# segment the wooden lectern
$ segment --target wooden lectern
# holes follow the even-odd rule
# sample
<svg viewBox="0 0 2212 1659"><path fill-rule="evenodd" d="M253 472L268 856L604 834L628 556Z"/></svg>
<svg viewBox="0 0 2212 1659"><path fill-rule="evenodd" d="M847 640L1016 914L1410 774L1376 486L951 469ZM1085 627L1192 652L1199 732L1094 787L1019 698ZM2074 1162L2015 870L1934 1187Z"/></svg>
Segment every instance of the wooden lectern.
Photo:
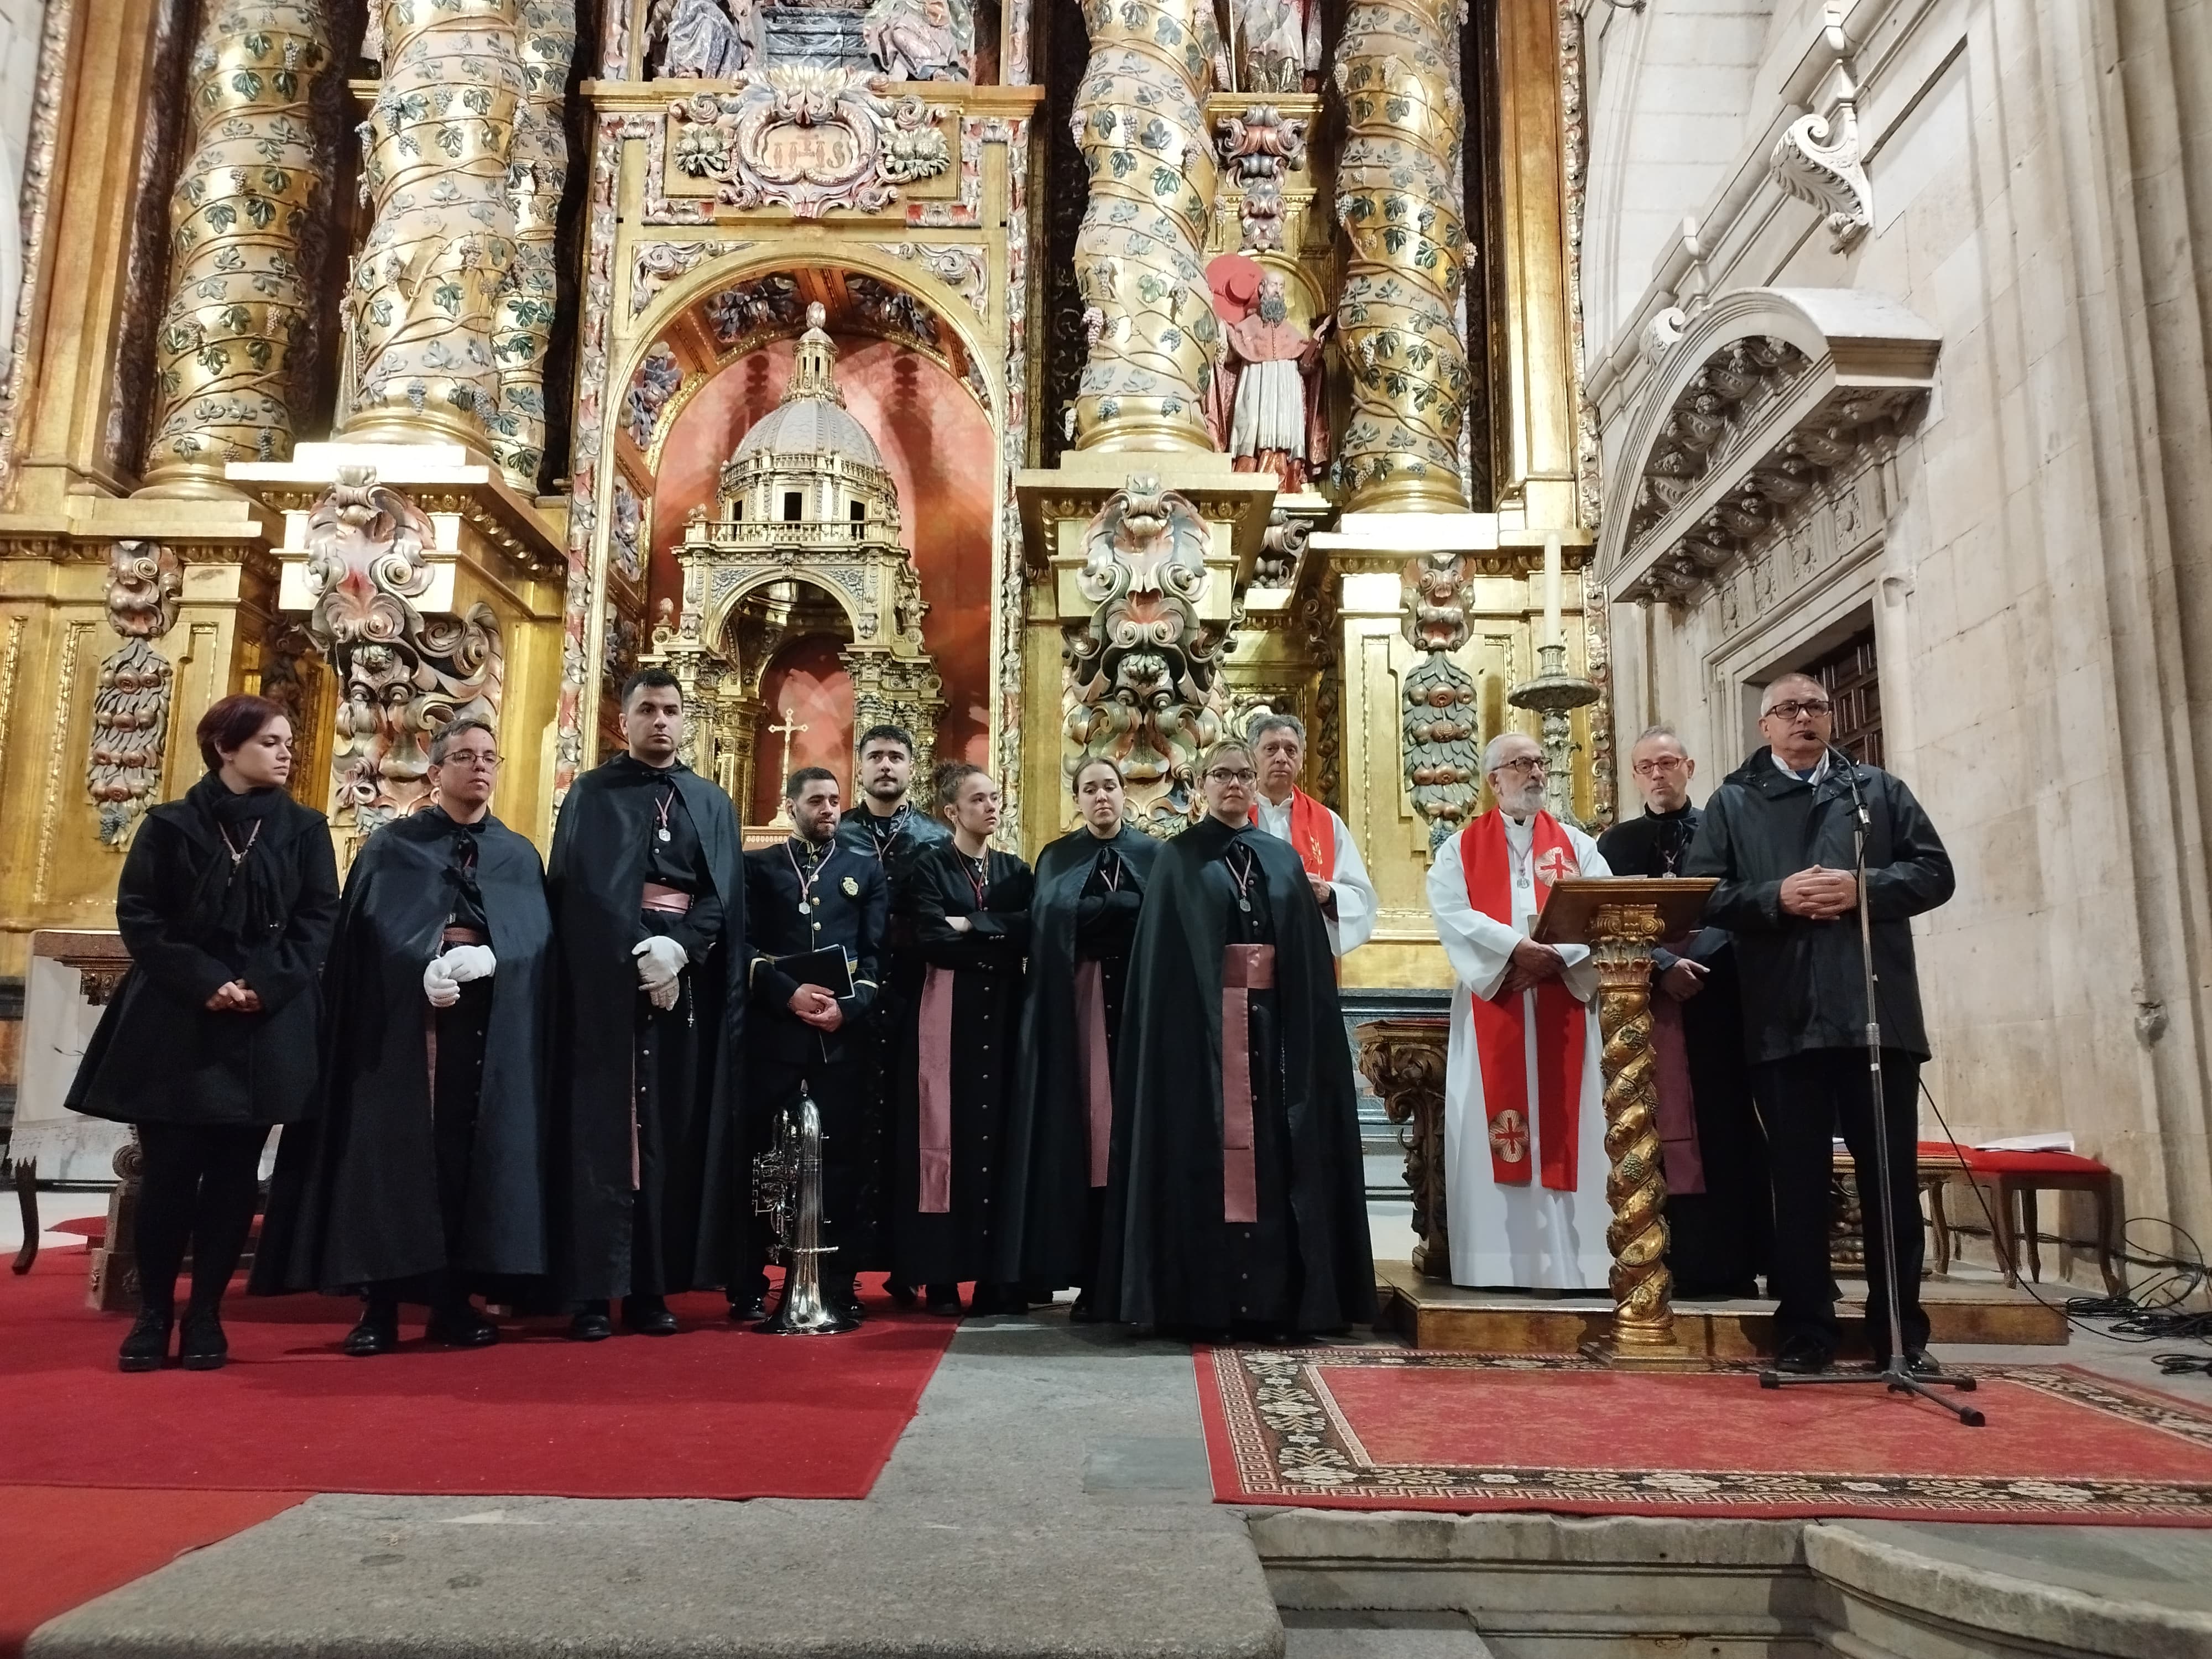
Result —
<svg viewBox="0 0 2212 1659"><path fill-rule="evenodd" d="M1584 1346L1589 1357L1620 1369L1703 1370L1704 1358L1677 1342L1674 1334L1664 1206L1665 1187L1656 1115L1656 1073L1649 998L1651 952L1660 942L1692 931L1717 882L1708 878L1569 878L1553 884L1531 933L1538 943L1587 945L1599 973L1606 1150L1609 1159L1607 1196L1613 1217L1607 1233L1614 1311L1611 1336Z"/></svg>

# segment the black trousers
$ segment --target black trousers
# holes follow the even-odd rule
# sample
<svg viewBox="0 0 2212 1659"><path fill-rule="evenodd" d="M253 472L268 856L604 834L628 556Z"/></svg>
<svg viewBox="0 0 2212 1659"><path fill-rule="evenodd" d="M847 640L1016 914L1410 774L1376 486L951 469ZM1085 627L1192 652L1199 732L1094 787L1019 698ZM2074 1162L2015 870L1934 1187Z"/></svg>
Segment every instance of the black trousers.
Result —
<svg viewBox="0 0 2212 1659"><path fill-rule="evenodd" d="M1820 1049L1755 1066L1754 1089L1767 1133L1774 1204L1774 1237L1769 1284L1778 1300L1777 1331L1783 1344L1804 1337L1832 1351L1840 1341L1829 1261L1832 1138L1840 1133L1853 1159L1862 1203L1869 1285L1866 1330L1876 1358L1887 1358L1889 1348L1884 1258L1893 1249L1897 1261L1901 1335L1908 1351L1925 1346L1929 1328L1918 1294L1923 1262L1923 1228L1917 1195L1917 1058L1885 1048L1881 1065L1893 1222L1887 1241L1879 1228L1879 1181L1868 1062L1863 1049Z"/></svg>
<svg viewBox="0 0 2212 1659"><path fill-rule="evenodd" d="M866 1180L865 1134L866 1066L848 1043L847 1059L798 1060L753 1053L750 1060L746 1102L748 1185L752 1159L773 1146L786 1116L797 1109L803 1086L817 1107L822 1127L823 1243L837 1251L820 1260L823 1283L838 1283L862 1268L868 1230L864 1208ZM775 1245L770 1217L753 1215L745 1259L751 1276L730 1286L732 1303L749 1302L766 1289L765 1265Z"/></svg>
<svg viewBox="0 0 2212 1659"><path fill-rule="evenodd" d="M269 1132L266 1125L194 1125L148 1122L137 1126L144 1160L136 1220L136 1253L143 1306L166 1314L173 1309L176 1280L189 1246L193 1256L191 1305L208 1311L217 1306L240 1260L258 1203L258 1165Z"/></svg>
<svg viewBox="0 0 2212 1659"><path fill-rule="evenodd" d="M434 1308L467 1301L469 1285L455 1265L464 1249L467 1197L480 1101L493 981L480 979L460 985L460 1000L447 1009L434 1011L437 1047L433 1086L433 1141L439 1206L447 1266L437 1272L379 1283L369 1288L372 1302L425 1302Z"/></svg>

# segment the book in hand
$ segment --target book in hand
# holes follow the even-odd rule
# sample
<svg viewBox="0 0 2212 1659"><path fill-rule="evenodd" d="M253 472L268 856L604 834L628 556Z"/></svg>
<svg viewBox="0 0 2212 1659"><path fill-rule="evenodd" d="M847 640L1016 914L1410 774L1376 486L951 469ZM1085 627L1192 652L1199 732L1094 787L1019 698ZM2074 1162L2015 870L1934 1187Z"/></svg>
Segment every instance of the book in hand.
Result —
<svg viewBox="0 0 2212 1659"><path fill-rule="evenodd" d="M855 995L849 963L842 948L832 947L779 957L774 962L776 969L799 984L814 986L827 990L839 1000L848 1000Z"/></svg>

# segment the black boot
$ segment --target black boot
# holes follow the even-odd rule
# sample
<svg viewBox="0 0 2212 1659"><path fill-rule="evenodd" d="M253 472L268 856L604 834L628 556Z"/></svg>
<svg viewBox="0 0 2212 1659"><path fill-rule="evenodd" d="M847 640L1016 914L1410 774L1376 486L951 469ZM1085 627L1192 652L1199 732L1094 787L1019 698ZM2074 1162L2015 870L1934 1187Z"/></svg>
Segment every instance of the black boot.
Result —
<svg viewBox="0 0 2212 1659"><path fill-rule="evenodd" d="M622 1316L624 1326L633 1332L642 1334L661 1336L675 1334L678 1329L678 1320L661 1297L633 1295L622 1298Z"/></svg>
<svg viewBox="0 0 2212 1659"><path fill-rule="evenodd" d="M143 1307L118 1349L118 1367L123 1372L142 1372L160 1370L166 1362L173 1324L173 1310Z"/></svg>
<svg viewBox="0 0 2212 1659"><path fill-rule="evenodd" d="M425 1334L428 1340L450 1346L480 1347L494 1345L499 1340L499 1328L478 1311L471 1302L465 1298L433 1308Z"/></svg>
<svg viewBox="0 0 2212 1659"><path fill-rule="evenodd" d="M607 1300L599 1299L584 1302L573 1317L568 1334L571 1340L598 1341L612 1336L612 1326Z"/></svg>
<svg viewBox="0 0 2212 1659"><path fill-rule="evenodd" d="M362 1317L343 1341L343 1352L352 1357L373 1357L391 1352L398 1346L398 1307L395 1299L373 1296L368 1298Z"/></svg>
<svg viewBox="0 0 2212 1659"><path fill-rule="evenodd" d="M228 1341L221 1323L216 1304L189 1304L181 1323L179 1357L183 1370L205 1371L222 1368L227 1362Z"/></svg>

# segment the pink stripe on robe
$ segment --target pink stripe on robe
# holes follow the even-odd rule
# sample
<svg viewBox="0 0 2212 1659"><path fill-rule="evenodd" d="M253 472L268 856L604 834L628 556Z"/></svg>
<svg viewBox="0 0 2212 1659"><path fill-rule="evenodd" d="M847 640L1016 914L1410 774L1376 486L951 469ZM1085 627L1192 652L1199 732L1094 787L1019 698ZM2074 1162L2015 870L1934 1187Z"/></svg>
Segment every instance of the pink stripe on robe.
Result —
<svg viewBox="0 0 2212 1659"><path fill-rule="evenodd" d="M1077 962L1075 976L1077 1066L1083 1083L1088 1147L1088 1181L1093 1189L1108 1185L1112 1107L1112 1091L1102 963L1093 959Z"/></svg>
<svg viewBox="0 0 2212 1659"><path fill-rule="evenodd" d="M927 970L920 999L918 1073L920 1168L919 1211L926 1214L949 1213L951 1166L951 1077L955 971L932 965Z"/></svg>
<svg viewBox="0 0 2212 1659"><path fill-rule="evenodd" d="M1249 1054L1250 1026L1249 992L1272 988L1274 984L1274 948L1268 945L1231 945L1224 947L1223 966L1221 1059L1223 1113L1224 1220L1235 1224L1257 1223L1256 1172Z"/></svg>

